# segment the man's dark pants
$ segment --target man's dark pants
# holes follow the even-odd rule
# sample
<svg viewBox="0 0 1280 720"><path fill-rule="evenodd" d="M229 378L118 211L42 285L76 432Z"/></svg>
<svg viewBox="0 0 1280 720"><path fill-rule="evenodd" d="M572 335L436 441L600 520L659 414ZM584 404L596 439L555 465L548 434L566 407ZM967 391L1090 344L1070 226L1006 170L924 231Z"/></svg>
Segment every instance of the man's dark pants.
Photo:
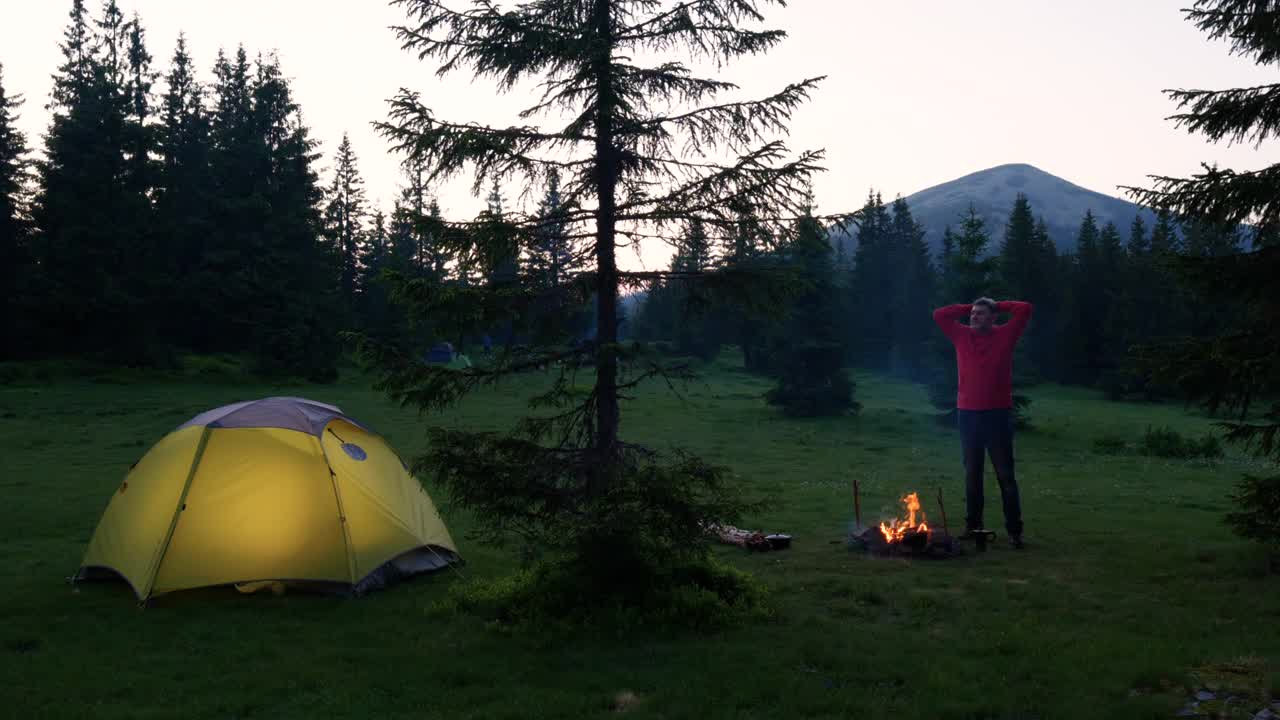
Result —
<svg viewBox="0 0 1280 720"><path fill-rule="evenodd" d="M984 497L983 477L985 462L984 454L989 454L1000 486L1006 528L1011 536L1021 536L1023 529L1019 493L1014 474L1013 429L1013 414L1008 408L987 410L957 410L957 421L960 434L966 478L967 530L983 529Z"/></svg>

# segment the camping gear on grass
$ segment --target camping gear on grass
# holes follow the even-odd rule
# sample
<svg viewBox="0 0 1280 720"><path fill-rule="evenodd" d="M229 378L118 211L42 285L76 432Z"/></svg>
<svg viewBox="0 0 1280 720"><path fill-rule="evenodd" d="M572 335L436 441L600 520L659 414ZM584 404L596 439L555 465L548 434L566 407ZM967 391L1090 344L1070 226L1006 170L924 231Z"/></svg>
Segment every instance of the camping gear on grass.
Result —
<svg viewBox="0 0 1280 720"><path fill-rule="evenodd" d="M406 576L438 569L460 560L454 542L428 494L385 440L337 407L301 398L272 397L224 406L198 415L163 437L135 464L111 497L91 540L75 580L115 578L126 580L141 601L178 590L235 584L244 592L284 584L360 594Z"/></svg>
<svg viewBox="0 0 1280 720"><path fill-rule="evenodd" d="M781 533L767 534L757 531L744 530L728 525L712 525L708 528L722 543L741 547L754 551L766 551L789 548L792 540L790 535Z"/></svg>
<svg viewBox="0 0 1280 720"><path fill-rule="evenodd" d="M454 348L450 342L442 342L433 346L426 355L426 362L433 364L449 364L453 362L456 356Z"/></svg>

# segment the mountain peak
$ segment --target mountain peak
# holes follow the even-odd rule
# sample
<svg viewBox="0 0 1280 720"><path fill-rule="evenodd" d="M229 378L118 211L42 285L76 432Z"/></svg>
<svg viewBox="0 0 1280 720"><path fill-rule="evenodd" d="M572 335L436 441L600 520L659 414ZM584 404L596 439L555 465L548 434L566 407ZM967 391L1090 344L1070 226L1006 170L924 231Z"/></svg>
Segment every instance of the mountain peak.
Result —
<svg viewBox="0 0 1280 720"><path fill-rule="evenodd" d="M1003 238L1003 229L1019 192L1027 195L1034 216L1044 219L1052 239L1060 251L1073 251L1076 235L1086 211L1092 211L1100 226L1109 221L1126 228L1136 216L1142 216L1150 228L1155 220L1153 212L1128 201L1087 189L1026 163L1009 163L980 170L909 195L905 198L915 219L925 228L925 240L936 254L939 250L944 229L948 225L956 227L972 205L984 221L991 236L990 252L995 252Z"/></svg>

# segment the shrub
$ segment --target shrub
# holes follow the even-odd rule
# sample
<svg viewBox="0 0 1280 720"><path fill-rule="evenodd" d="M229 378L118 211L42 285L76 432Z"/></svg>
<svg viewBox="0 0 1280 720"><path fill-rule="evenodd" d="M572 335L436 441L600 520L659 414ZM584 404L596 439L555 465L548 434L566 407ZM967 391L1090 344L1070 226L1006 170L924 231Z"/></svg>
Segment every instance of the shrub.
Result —
<svg viewBox="0 0 1280 720"><path fill-rule="evenodd" d="M635 448L622 449L609 476L599 476L597 459L589 452L549 451L521 437L433 428L431 452L415 462L415 472L432 473L457 506L471 510L476 522L476 535L497 545L517 537L546 557L514 579L472 590L479 594L463 605L503 623L519 623L536 618L560 619L591 608L636 610L644 615L670 601L693 613L690 604L701 604L703 622L714 607L737 608L745 579L709 563L712 537L705 528L705 522L736 523L744 512L762 509L762 504L739 499L740 490L724 469L682 454L667 458Z"/></svg>
<svg viewBox="0 0 1280 720"><path fill-rule="evenodd" d="M1228 514L1225 520L1235 533L1243 537L1264 543L1276 550L1280 550L1280 476L1261 478L1246 475L1237 485L1237 489L1232 497L1239 509Z"/></svg>
<svg viewBox="0 0 1280 720"><path fill-rule="evenodd" d="M778 385L766 394L766 401L772 405L779 406L788 417L811 417L837 415L851 410L856 412L862 406L853 399L854 384L843 367L844 348L837 344L821 344L813 343L791 348L783 354Z"/></svg>
<svg viewBox="0 0 1280 720"><path fill-rule="evenodd" d="M1121 437L1114 435L1105 435L1094 440L1093 447L1095 453L1105 455L1118 455L1124 453L1128 447L1128 443Z"/></svg>
<svg viewBox="0 0 1280 720"><path fill-rule="evenodd" d="M606 628L616 632L658 628L713 632L747 621L768 619L772 614L766 590L748 574L707 557L664 567L652 566L646 574L635 577L630 590L602 588L585 577L573 563L562 560L543 561L514 575L491 580L477 580L452 587L448 599L432 609L437 612L463 612L478 616L502 630L571 631L585 627Z"/></svg>
<svg viewBox="0 0 1280 720"><path fill-rule="evenodd" d="M247 378L247 374L244 361L236 356L228 355L204 355L190 354L182 357L181 362L183 373L186 377L203 381L218 381L241 382Z"/></svg>
<svg viewBox="0 0 1280 720"><path fill-rule="evenodd" d="M0 385L15 385L27 381L30 375L29 371L21 364L14 362L0 362Z"/></svg>
<svg viewBox="0 0 1280 720"><path fill-rule="evenodd" d="M1139 452L1145 455L1167 458L1184 459L1194 459L1201 458L1212 459L1222 457L1224 453L1220 442L1215 436L1207 435L1199 439L1187 438L1176 431L1166 427L1153 429L1149 427L1139 445Z"/></svg>
<svg viewBox="0 0 1280 720"><path fill-rule="evenodd" d="M283 326L276 326L265 323L256 329L257 333L250 355L250 370L252 374L265 378L292 383L302 380L312 383L332 383L338 378L336 365L339 352L336 335L320 324L308 318L302 318Z"/></svg>
<svg viewBox="0 0 1280 720"><path fill-rule="evenodd" d="M1030 415L1029 410L1032 401L1029 396L1018 394L1013 395L1013 408L1015 429L1024 430L1030 430L1034 429Z"/></svg>

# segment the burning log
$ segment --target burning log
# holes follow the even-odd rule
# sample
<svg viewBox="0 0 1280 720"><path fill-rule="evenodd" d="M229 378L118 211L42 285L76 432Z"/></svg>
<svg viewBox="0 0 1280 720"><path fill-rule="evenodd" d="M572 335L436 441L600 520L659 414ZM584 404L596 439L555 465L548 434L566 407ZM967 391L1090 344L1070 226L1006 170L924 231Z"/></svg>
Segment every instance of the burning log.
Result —
<svg viewBox="0 0 1280 720"><path fill-rule="evenodd" d="M939 531L909 533L903 540L891 543L887 541L878 528L868 528L862 532L851 536L848 543L851 549L857 549L876 556L889 557L949 558L961 555L963 551L958 539Z"/></svg>
<svg viewBox="0 0 1280 720"><path fill-rule="evenodd" d="M902 542L908 534L929 531L924 513L921 509L917 493L912 492L901 499L908 515L907 519L896 519L892 524L880 523L879 529L888 543ZM919 522L916 521L919 514Z"/></svg>
<svg viewBox="0 0 1280 720"><path fill-rule="evenodd" d="M850 546L876 555L887 556L925 557L945 558L962 554L959 542L944 530L937 530L930 527L920 506L918 494L913 492L901 499L907 517L887 522L881 522L878 527L864 528L858 527L849 539Z"/></svg>

